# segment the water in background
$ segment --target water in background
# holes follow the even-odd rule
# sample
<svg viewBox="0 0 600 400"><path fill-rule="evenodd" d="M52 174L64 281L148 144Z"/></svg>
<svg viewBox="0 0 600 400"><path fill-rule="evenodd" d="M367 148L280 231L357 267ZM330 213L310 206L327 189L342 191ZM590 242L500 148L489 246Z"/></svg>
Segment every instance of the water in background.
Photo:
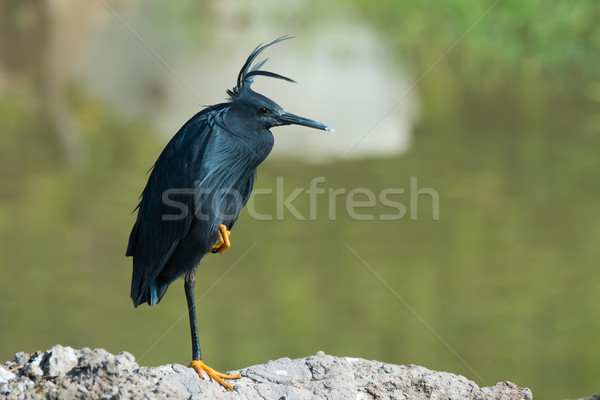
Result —
<svg viewBox="0 0 600 400"><path fill-rule="evenodd" d="M277 144L272 156L314 162L344 158L349 159L380 155L395 155L410 148L411 131L416 117L416 92L410 89L411 82L394 62L393 52L389 43L380 39L373 30L359 20L346 21L342 24L318 26L291 41L279 44L262 54L260 59L270 58L264 69L289 76L299 83L293 84L258 77L253 85L253 89L272 98L287 110L327 123L338 131L337 135L319 135L307 129L292 127L282 129L276 135ZM238 27L239 35L219 35L216 31L209 34L215 38L196 49L190 49L179 43L175 33L144 21L139 12L123 15L153 43L151 51L117 18L104 25L91 44L81 77L82 85L95 96L108 102L124 118L147 118L164 139L168 138L188 119L206 105L223 102L226 97L225 90L234 86L239 70L249 53L258 43L273 40L287 31L272 23L261 27L261 33L248 34L246 27ZM156 54L168 55L168 62L157 58ZM224 24L227 17L219 14ZM116 50L114 43L120 44Z"/></svg>
<svg viewBox="0 0 600 400"><path fill-rule="evenodd" d="M367 135L370 144L382 137L389 150L383 158L370 151L367 158L332 159L328 139L340 143L338 153L348 148L397 100L420 73L389 72L391 67L346 57L338 70L333 60L319 73L312 40L297 38L270 51L272 69L299 80L298 86L279 82L262 90L292 111L336 126L337 133L306 132L313 140L306 150L320 155L321 137L328 148L322 164L309 164L282 156L267 160L260 168L256 189L273 189L273 195L257 196L252 207L259 215L273 215L272 220L256 219L245 211L232 233L233 246L223 255L208 255L198 271L196 290L201 343L206 362L220 370L234 369L280 357L303 357L323 350L334 355L362 357L400 364L413 363L466 376L484 386L506 379L531 388L538 398L575 398L595 393L599 372L598 250L600 127L596 85L573 82L567 89L561 80L507 80L502 86L466 86L442 63L417 85L421 117L414 119L415 92ZM45 72L13 70L4 61L0 112L0 300L0 359L10 359L15 352L46 349L57 343L78 347L103 347L112 352L130 351L141 364L188 363L191 349L182 281L174 283L159 306L134 309L129 298L131 260L124 257L129 231L136 217L132 212L150 168L170 135L203 104L221 101L249 50L256 44L288 31L249 35L239 47L233 43L218 57L235 59L214 75L214 87L195 86L202 78L195 56L178 52L175 43L163 56L203 100L199 100L134 35L122 50L120 41L110 41L115 52L94 69L100 83L119 79L125 70L122 104L83 85L94 51L59 56L67 66L48 78ZM348 193L360 187L378 195L386 189L405 189L388 197L407 210L402 219L385 218L399 211L376 196L375 206L347 210ZM297 188L307 188L319 176L326 191L311 205L311 197L302 193L291 203L303 219L285 207L278 218L277 189L286 199ZM106 26L129 31L110 10L100 9L71 19L103 31ZM160 70L167 81L148 78L157 85L143 86L144 71L117 55L135 51ZM154 27L148 31L133 18L137 8L115 10L154 47L157 21L138 17ZM65 106L57 110L42 106L37 85L26 77L37 76L45 84L42 99ZM312 78L330 75L335 91L312 87ZM363 69L367 86L356 99L342 90L355 89ZM439 194L439 220L434 219L434 197L418 190L430 188ZM281 136L301 134L282 129L276 131L277 145L286 148ZM146 107L127 97L146 90ZM288 47L293 48L306 63L297 67ZM30 56L14 52L14 60L28 60ZM153 118L164 109L168 122ZM89 32L89 44L102 39ZM178 103L179 115L166 111ZM369 201L368 195L357 195L356 200ZM346 190L334 198L330 190ZM416 177L418 187L411 187L411 177ZM297 95L283 100L289 90Z"/></svg>

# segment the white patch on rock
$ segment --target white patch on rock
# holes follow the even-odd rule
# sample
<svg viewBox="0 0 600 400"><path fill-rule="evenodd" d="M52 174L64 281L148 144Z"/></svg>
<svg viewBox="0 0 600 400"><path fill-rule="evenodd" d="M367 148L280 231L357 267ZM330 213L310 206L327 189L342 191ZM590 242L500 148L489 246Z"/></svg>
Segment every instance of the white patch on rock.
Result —
<svg viewBox="0 0 600 400"><path fill-rule="evenodd" d="M6 369L5 367L1 366L0 367L0 384L3 383L5 383L12 379L16 378L16 375L12 372Z"/></svg>

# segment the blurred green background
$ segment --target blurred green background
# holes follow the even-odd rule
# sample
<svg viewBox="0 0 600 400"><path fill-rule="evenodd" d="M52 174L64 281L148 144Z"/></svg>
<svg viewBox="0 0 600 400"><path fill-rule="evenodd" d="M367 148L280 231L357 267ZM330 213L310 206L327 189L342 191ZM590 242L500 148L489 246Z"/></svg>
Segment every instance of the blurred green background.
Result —
<svg viewBox="0 0 600 400"><path fill-rule="evenodd" d="M600 382L600 223L600 28L599 2L516 1L368 2L363 0L295 3L291 10L277 2L229 2L225 12L219 2L131 2L120 8L110 2L63 2L2 1L0 18L0 359L9 360L15 352L43 350L57 343L74 347L103 347L112 352L130 351L142 365L189 362L191 348L182 281L174 283L159 306L134 309L129 296L131 260L124 257L134 209L153 162L185 117L167 133L150 122L150 114L160 115L163 87L150 87L136 116L89 91L79 78L89 65L82 61L91 43L108 23L118 25L154 63L185 81L205 80L202 65L188 66L188 72L168 71L173 54L148 51L168 35L188 53L199 52L221 34L245 39L230 60L233 73L218 78L230 83L212 95L220 102L251 47L286 33L297 34L299 43L287 42L270 51L273 60L283 46L311 46L302 35L318 40L319 29L334 22L350 29L358 19L391 48L395 70L413 83L419 109L409 149L396 155L336 158L318 164L275 157L261 165L256 188L276 188L278 175L285 178L285 195L323 175L326 188L368 188L376 193L387 188L406 188L406 193L395 198L408 206L410 177L439 193L440 219L434 221L430 197L420 196L417 220L381 221L376 217L394 210L378 203L372 221L356 221L345 212L344 197L338 197L336 219L328 217L329 197L319 196L316 220L299 221L286 211L282 220L259 221L244 213L232 233L233 246L224 255L206 257L198 271L196 291L201 343L206 363L224 371L283 357L303 357L321 350L336 355L375 359L398 364L414 364L463 375L483 386L506 380L531 388L535 398L575 398L598 393ZM343 121L327 118L328 109L312 109L311 96L323 97L334 110L339 89L324 87L322 92L303 96L303 114L338 128ZM276 213L276 196L257 196L255 206L260 213ZM117 58L108 60L133 83L138 75ZM361 95L359 81L346 82L357 103L374 101ZM309 215L309 196L301 195L293 204L303 215ZM394 102L375 114L354 116L375 124ZM302 65L272 70L295 78ZM95 75L109 81L108 67L96 64ZM345 149L354 146L339 129L335 134ZM190 110L202 108L197 98L191 96ZM119 40L108 46L119 54Z"/></svg>

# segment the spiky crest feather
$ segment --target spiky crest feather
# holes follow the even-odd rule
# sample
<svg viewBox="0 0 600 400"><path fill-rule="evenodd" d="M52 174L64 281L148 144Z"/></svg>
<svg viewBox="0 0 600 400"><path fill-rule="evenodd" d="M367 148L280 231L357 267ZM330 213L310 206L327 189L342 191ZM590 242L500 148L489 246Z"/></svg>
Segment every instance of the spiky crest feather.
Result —
<svg viewBox="0 0 600 400"><path fill-rule="evenodd" d="M233 99L240 95L246 88L250 88L251 85L255 76L264 76L283 80L294 83L295 81L287 77L268 71L263 71L259 69L265 64L268 59L263 60L252 66L252 64L256 58L262 51L271 46L285 40L292 39L294 36L285 35L265 45L260 45L255 48L245 62L238 75L236 86L232 90L227 90L227 94Z"/></svg>

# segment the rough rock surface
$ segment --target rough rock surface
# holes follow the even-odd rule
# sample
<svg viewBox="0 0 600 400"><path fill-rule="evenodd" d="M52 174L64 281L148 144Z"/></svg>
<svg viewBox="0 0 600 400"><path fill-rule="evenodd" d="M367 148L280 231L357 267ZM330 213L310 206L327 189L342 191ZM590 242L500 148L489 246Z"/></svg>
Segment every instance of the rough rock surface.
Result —
<svg viewBox="0 0 600 400"><path fill-rule="evenodd" d="M178 364L171 364L158 367L144 367L137 364L131 354L123 352L115 356L102 349L93 350L86 348L79 350L57 345L44 353L38 352L32 354L16 353L14 361L0 365L0 396L9 399L77 399L92 398L121 399L130 398L153 399L171 398L180 399L350 399L471 399L475 400L492 399L502 400L523 399L533 399L529 388L520 388L509 382L501 382L491 387L480 388L473 382L463 377L444 372L436 372L416 365L402 366L346 357L339 358L319 352L313 356L294 360L284 358L240 370L241 379L233 381L235 391L229 391L213 381L199 379L193 370Z"/></svg>

